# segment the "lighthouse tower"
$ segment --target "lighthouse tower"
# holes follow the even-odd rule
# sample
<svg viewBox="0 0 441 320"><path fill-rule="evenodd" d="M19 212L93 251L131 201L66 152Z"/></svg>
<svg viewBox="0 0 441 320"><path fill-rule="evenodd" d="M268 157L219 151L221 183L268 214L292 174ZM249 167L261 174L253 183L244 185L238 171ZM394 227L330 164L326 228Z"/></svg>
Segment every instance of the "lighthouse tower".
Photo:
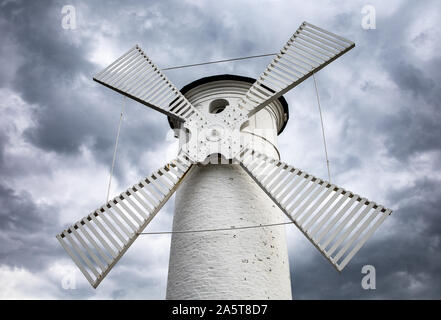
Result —
<svg viewBox="0 0 441 320"><path fill-rule="evenodd" d="M176 233L172 234L166 299L292 299L289 266L284 225L267 227L221 231L188 233ZM281 210L270 201L264 192L238 164L228 164L222 165L208 164L195 167L177 191L173 224L173 231L214 229L278 223L285 219ZM233 104L244 95L256 79L233 75L219 75L200 79L185 86L181 91L185 96L197 109L206 114L216 114L222 112L227 105ZM254 149L275 159L280 158L277 146L277 136L284 128L288 119L288 107L285 99L280 97L253 116L246 127L240 132L244 139L252 140ZM172 128L178 129L180 124L168 119Z"/></svg>

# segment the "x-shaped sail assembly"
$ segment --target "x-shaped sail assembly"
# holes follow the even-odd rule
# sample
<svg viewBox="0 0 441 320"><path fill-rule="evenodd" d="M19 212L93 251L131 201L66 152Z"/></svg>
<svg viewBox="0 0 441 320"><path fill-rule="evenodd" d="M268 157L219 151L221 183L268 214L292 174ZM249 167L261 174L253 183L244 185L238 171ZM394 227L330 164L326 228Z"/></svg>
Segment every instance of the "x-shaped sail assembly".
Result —
<svg viewBox="0 0 441 320"><path fill-rule="evenodd" d="M190 139L183 145L177 158L140 181L84 218L75 223L56 237L93 287L99 284L179 186L194 164L203 163L212 154L221 154L224 158L241 164L243 168L274 202L328 260L341 271L389 214L391 210L358 195L275 159L271 159L253 149L253 145L241 139L240 130L245 127L251 116L354 47L353 42L308 23L304 22L237 104L227 106L224 112L208 117L193 106L155 65L138 45L134 47L94 77L97 82L181 122L184 129L188 130Z"/></svg>

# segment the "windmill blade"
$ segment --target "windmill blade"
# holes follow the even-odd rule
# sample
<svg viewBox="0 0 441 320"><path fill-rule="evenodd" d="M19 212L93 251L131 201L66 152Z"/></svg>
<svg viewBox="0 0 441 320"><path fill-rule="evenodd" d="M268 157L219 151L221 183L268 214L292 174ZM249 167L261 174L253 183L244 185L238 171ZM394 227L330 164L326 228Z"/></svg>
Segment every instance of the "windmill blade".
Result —
<svg viewBox="0 0 441 320"><path fill-rule="evenodd" d="M351 49L356 45L353 42L304 21L298 29L267 68L250 88L243 99L237 106L241 109L245 109L249 117L285 93L293 88Z"/></svg>
<svg viewBox="0 0 441 320"><path fill-rule="evenodd" d="M156 214L171 196L192 166L188 159L184 157L179 157L173 161L139 182L56 236L61 244L93 287L96 288L99 284L127 250Z"/></svg>
<svg viewBox="0 0 441 320"><path fill-rule="evenodd" d="M135 46L95 76L93 80L99 83L141 103L180 121L184 121L197 111L191 104L148 57L138 45Z"/></svg>
<svg viewBox="0 0 441 320"><path fill-rule="evenodd" d="M340 271L344 268L357 252L384 220L392 211L360 196L277 160L269 158L250 149L245 149L241 155L241 165L245 170L249 174L277 205L296 225L320 252Z"/></svg>

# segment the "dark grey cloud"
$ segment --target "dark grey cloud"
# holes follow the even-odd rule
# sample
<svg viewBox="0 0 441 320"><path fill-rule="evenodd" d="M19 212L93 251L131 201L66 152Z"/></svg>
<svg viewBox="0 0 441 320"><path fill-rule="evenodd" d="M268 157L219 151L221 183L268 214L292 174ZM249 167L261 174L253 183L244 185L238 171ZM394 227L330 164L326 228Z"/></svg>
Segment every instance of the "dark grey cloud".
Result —
<svg viewBox="0 0 441 320"><path fill-rule="evenodd" d="M400 111L394 115L387 116L379 123L389 129L389 135L386 142L390 154L400 159L405 159L415 154L427 151L440 150L440 140L441 130L439 124L441 120L441 75L439 71L441 67L441 59L437 56L426 61L415 50L415 46L430 45L425 35L427 31L423 31L412 39L407 39L406 25L401 24L404 18L410 21L423 18L417 9L425 5L421 4L412 10L406 10L404 2L401 10L397 11L386 24L390 31L382 38L383 47L378 62L383 66L390 78L396 85L401 96L398 102ZM438 6L432 3L433 7Z"/></svg>
<svg viewBox="0 0 441 320"><path fill-rule="evenodd" d="M19 192L0 183L0 236L2 244L0 247L0 264L5 264L14 267L23 267L34 271L46 267L51 261L55 257L62 254L55 237L57 224L57 216L53 214L54 208L44 205L37 205L28 193L22 191ZM50 218L53 223L48 223ZM53 237L47 237L52 233Z"/></svg>
<svg viewBox="0 0 441 320"><path fill-rule="evenodd" d="M64 4L46 1L45 3L25 3L18 1L5 3L1 12L2 18L8 20L5 31L15 42L22 61L9 85L28 103L38 105L31 114L37 125L30 128L24 133L27 140L36 146L50 152L70 154L79 152L80 147L89 142L98 159L108 164L111 160L119 110L123 102L120 96L98 87L91 79L99 69L86 59L94 40L86 38L78 43L71 40L67 30L61 29L61 9ZM133 151L132 146L151 147L161 142L165 134L167 120L158 123L155 117L141 116L132 110L134 104L130 104L126 115L142 120L143 124L133 121L136 125L128 128L122 136L122 154ZM91 98L87 95L94 89L100 96ZM81 77L91 80L86 83L81 82ZM139 107L135 110L139 113L142 111ZM103 113L103 108L109 111Z"/></svg>
<svg viewBox="0 0 441 320"><path fill-rule="evenodd" d="M440 236L441 232L441 188L439 180L426 179L418 180L416 184L391 192L389 197L390 201L403 202L403 205L399 207L379 230L384 236L381 240L371 239L341 274L337 273L317 251L308 263L301 262L301 258L294 253L291 257L291 268L293 275L293 288L294 296L301 298L315 299L320 298L335 299L424 299L439 298L441 285L441 258L438 253L441 248ZM360 271L364 265L373 265L376 269L376 290L364 290L361 285L361 281L364 275ZM422 200L415 203L414 198Z"/></svg>
<svg viewBox="0 0 441 320"><path fill-rule="evenodd" d="M441 145L440 65L438 56L427 60L417 54L411 44L428 45L427 33L418 34L412 44L408 39L410 24L419 19L425 19L420 15L424 8L437 7L434 3L420 3L410 9L407 3L402 3L401 7L386 20L377 20L378 30L364 31L365 38L360 37L361 32L355 35L356 48L348 54L356 57L346 62L353 68L352 81L346 89L336 90L336 86L332 84L332 71L319 73L320 96L324 107L338 114L343 123L338 136L339 141L330 146L331 171L336 175L371 167L368 163L377 159L380 148L391 161L395 161L398 166L392 170L406 172L403 180L409 179L403 186L383 186L379 176L378 187L389 189L386 203L395 211L341 274L337 273L312 245L303 239L301 244L293 244L290 252L293 294L297 299L428 299L440 297L440 259L438 255L441 235L440 182L438 174ZM375 265L377 273L377 290L364 290L361 286L361 267L368 264ZM381 66L384 75L395 87L381 83L382 79L364 80L372 69ZM345 27L349 30L356 30L350 15L342 14L336 17L336 28ZM312 255L307 261L295 251L298 245L308 247ZM423 156L424 170L414 170L415 160ZM371 171L370 175L382 175L376 171ZM327 127L332 126L328 120Z"/></svg>

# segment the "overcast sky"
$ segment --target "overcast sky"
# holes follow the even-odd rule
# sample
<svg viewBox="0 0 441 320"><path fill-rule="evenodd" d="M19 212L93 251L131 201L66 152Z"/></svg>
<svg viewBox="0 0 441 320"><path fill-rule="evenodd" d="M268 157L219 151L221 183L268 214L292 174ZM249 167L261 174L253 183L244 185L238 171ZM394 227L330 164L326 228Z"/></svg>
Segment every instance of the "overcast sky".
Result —
<svg viewBox="0 0 441 320"><path fill-rule="evenodd" d="M138 42L158 66L163 67L278 51L304 20L341 35L355 42L355 48L317 74L329 153L332 179L334 183L393 209L393 213L340 275L293 225L286 226L294 298L404 299L441 298L441 72L441 6L439 1L291 1L264 0L242 1L109 1L105 2L70 1L0 1L0 265L0 298L71 299L134 298L161 299L165 297L170 239L169 235L146 235L139 238L97 289L93 290L55 239L55 235L69 224L86 215L104 202L120 110L124 98L91 80L94 75ZM127 99L111 195L115 195L164 163L174 145L167 135L169 127L163 115ZM289 105L291 118L279 141L282 160L323 178L327 178L319 118L312 78L285 95ZM226 73L257 77L272 58L250 60L169 71L165 73L178 88L201 77ZM174 204L170 200L145 231L171 230ZM361 268L368 263L376 268L376 290L363 290ZM361 27L363 5L372 4L376 10L376 30L366 30ZM62 29L63 5L73 5L76 10L76 30ZM62 289L65 277L75 278L75 289Z"/></svg>

